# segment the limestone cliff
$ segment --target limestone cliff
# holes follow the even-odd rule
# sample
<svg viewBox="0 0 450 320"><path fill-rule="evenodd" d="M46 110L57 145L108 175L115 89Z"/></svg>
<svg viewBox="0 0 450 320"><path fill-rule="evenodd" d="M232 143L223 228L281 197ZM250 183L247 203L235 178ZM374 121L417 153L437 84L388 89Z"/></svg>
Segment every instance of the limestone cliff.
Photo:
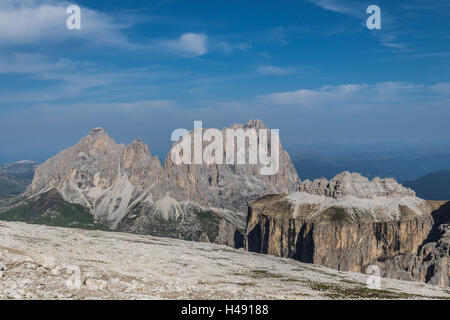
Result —
<svg viewBox="0 0 450 320"><path fill-rule="evenodd" d="M289 194L269 195L251 203L248 212L245 247L251 251L286 257L347 271L364 272L369 265L379 265L382 271L382 276L410 280L417 280L443 285L449 285L448 276L448 226L448 205L443 202L428 201L415 197L414 192L402 186L391 179L375 179L371 181L357 174L345 172L328 181L324 179L303 182L299 187L300 191Z"/></svg>

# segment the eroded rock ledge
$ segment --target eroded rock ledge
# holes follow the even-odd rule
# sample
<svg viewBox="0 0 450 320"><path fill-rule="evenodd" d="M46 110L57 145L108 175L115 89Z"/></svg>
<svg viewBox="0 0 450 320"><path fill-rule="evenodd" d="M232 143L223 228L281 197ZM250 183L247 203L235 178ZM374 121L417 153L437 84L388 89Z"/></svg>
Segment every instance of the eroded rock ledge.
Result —
<svg viewBox="0 0 450 320"><path fill-rule="evenodd" d="M345 172L328 181L323 179L312 182L306 181L299 187L301 191L288 194L270 195L250 203L247 221L245 246L250 251L297 259L300 261L322 265L340 270L362 272L370 265L379 265L382 276L406 280L413 280L448 286L450 274L449 261L449 247L450 241L449 220L450 204L444 201L427 201L416 197L411 190L403 187L392 179L375 179L370 181L358 174L352 174Z"/></svg>
<svg viewBox="0 0 450 320"><path fill-rule="evenodd" d="M342 195L353 196L360 198L371 198L379 196L406 196L415 197L415 192L411 189L404 187L392 178L381 179L376 177L370 181L369 179L356 172L352 173L344 171L328 181L326 178L316 179L312 181L308 180L303 181L298 187L298 191L312 194L329 196L335 198Z"/></svg>

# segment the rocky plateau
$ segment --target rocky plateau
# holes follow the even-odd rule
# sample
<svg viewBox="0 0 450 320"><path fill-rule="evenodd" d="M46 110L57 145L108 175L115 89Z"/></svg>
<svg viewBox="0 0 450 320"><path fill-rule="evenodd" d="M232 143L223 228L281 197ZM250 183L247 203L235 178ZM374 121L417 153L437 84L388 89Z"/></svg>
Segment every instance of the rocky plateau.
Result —
<svg viewBox="0 0 450 320"><path fill-rule="evenodd" d="M304 181L298 186L298 191L288 194L267 195L249 204L245 245L249 251L285 257L347 271L364 272L371 266L376 265L380 268L382 276L413 281L419 281L449 287L450 270L449 247L450 204L444 201L429 201L418 198L413 191L400 185L392 179L382 179L376 178L371 181L357 173L345 172L328 181L324 178L313 181Z"/></svg>

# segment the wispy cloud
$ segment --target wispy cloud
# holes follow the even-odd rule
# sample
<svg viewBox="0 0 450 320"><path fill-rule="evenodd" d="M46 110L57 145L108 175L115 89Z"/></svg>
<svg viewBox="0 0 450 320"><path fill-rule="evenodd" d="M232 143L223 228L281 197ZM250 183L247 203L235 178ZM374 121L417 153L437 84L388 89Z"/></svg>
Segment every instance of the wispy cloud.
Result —
<svg viewBox="0 0 450 320"><path fill-rule="evenodd" d="M206 34L196 33L186 33L181 35L178 39L174 40L165 40L160 42L160 45L165 48L173 51L182 55L193 56L200 56L206 54L208 51L208 40Z"/></svg>
<svg viewBox="0 0 450 320"><path fill-rule="evenodd" d="M380 40L380 43L384 46L396 49L404 49L407 47L407 43L402 43L398 42L398 37L396 34L392 33L384 33L377 35Z"/></svg>
<svg viewBox="0 0 450 320"><path fill-rule="evenodd" d="M281 128L283 143L297 143L302 137L317 140L331 141L354 138L357 131L364 140L374 139L392 141L394 137L405 139L448 139L448 126L446 122L449 116L450 90L450 83L444 82L429 85L404 82L383 82L374 84L344 84L292 91L270 93L247 100L235 101L210 101L206 104L201 101L197 101L188 106L184 103L176 100L152 99L137 100L134 96L123 102L91 101L72 103L39 103L26 108L15 108L6 113L3 109L0 119L0 143L4 152L17 150L17 140L11 141L10 135L22 137L19 144L31 150L36 150L50 154L78 139L83 132L97 126L103 126L112 133L121 133L121 139L144 138L149 142L151 149L166 152L169 145L170 131L180 127L190 128L195 120L202 119L206 126L219 128L232 123L241 123L253 118L260 118L273 128ZM35 145L22 132L30 132L30 127L33 131L33 138L37 141L52 139L53 144ZM54 132L62 132L56 139Z"/></svg>
<svg viewBox="0 0 450 320"><path fill-rule="evenodd" d="M361 29L365 28L365 23L368 16L366 12L367 6L373 3L356 0L304 0L317 6L325 10L341 14L360 21ZM403 51L410 45L404 41L399 40L400 36L405 31L401 32L395 21L400 20L399 14L393 17L390 12L386 11L384 6L380 3L381 9L382 30L370 32L371 34L379 39L379 43L383 46L399 51L399 50ZM338 29L336 28L329 33L332 34L336 33ZM346 30L349 28L345 28L341 30Z"/></svg>
<svg viewBox="0 0 450 320"><path fill-rule="evenodd" d="M37 75L49 72L56 71L67 70L71 68L72 63L70 60L61 58L56 61L44 56L39 54L21 53L14 53L9 54L4 54L0 56L0 74L32 74Z"/></svg>
<svg viewBox="0 0 450 320"><path fill-rule="evenodd" d="M20 75L22 80L27 81L27 85L0 93L0 98L3 103L34 102L50 102L61 99L75 98L79 100L105 96L112 98L131 94L136 96L140 94L149 94L151 86L156 86L163 79L182 79L186 77L186 73L171 71L159 66L139 68L107 70L97 63L71 60L67 58L60 58L56 59L45 55L24 53L13 53L0 53L0 76ZM32 84L38 84L37 88ZM132 91L128 91L131 85Z"/></svg>
<svg viewBox="0 0 450 320"><path fill-rule="evenodd" d="M298 70L298 68L292 67L280 67L269 65L262 65L257 68L258 72L263 75L286 75L295 74Z"/></svg>
<svg viewBox="0 0 450 320"><path fill-rule="evenodd" d="M237 51L245 51L251 48L252 47L250 44L242 42L238 42L234 43L232 42L219 40L213 44L213 49L220 52L227 54L229 54L233 53Z"/></svg>
<svg viewBox="0 0 450 320"><path fill-rule="evenodd" d="M245 51L251 48L250 44L243 42L237 42L226 41L216 37L210 37L203 33L198 33L190 32L182 34L178 39L167 39L154 41L150 46L154 49L158 49L167 50L173 53L186 57L195 57L202 56L210 52L217 52L225 54L231 54L237 51Z"/></svg>
<svg viewBox="0 0 450 320"><path fill-rule="evenodd" d="M450 2L446 0L411 0L406 4L402 4L401 7L406 10L428 10L435 11L439 14L449 14L448 10L450 7Z"/></svg>
<svg viewBox="0 0 450 320"><path fill-rule="evenodd" d="M360 17L364 14L361 10L357 10L361 7L361 3L357 1L349 0L343 1L345 0L304 0L311 3L325 10L347 15L355 17Z"/></svg>
<svg viewBox="0 0 450 320"><path fill-rule="evenodd" d="M66 12L67 7L73 3L67 1L47 0L31 0L23 1L19 4L12 0L5 0L0 3L0 46L8 47L38 46L44 44L57 46L63 43L72 46L79 45L73 41L86 41L89 45L104 49L105 46L113 46L127 49L165 53L169 52L184 57L196 57L204 55L211 51L217 51L229 54L239 50L246 50L251 46L242 42L230 42L215 38L211 42L205 33L185 32L175 39L144 38L138 42L132 39L127 33L128 29L144 21L150 21L154 18L144 18L138 15L128 19L118 17L96 10L81 5L81 30L68 30L66 26L66 20L69 16Z"/></svg>
<svg viewBox="0 0 450 320"><path fill-rule="evenodd" d="M346 84L331 86L324 86L318 89L300 89L296 91L282 92L278 92L267 95L260 96L259 101L266 104L277 106L292 106L306 108L345 108L355 106L365 106L390 107L399 102L404 106L410 103L417 103L425 100L431 97L436 98L441 94L449 91L448 83L443 83L433 86L420 85L404 82L383 82L374 84Z"/></svg>
<svg viewBox="0 0 450 320"><path fill-rule="evenodd" d="M43 41L54 43L66 41L72 41L75 39L85 40L95 44L125 45L127 42L126 36L121 31L130 25L122 25L116 21L109 15L86 7L82 7L82 19L81 30L68 30L66 26L66 20L68 17L66 10L71 3L64 1L54 1L50 0L46 1L38 0L21 2L20 4L16 1L8 0L0 2L0 42L3 46L26 45L38 44Z"/></svg>

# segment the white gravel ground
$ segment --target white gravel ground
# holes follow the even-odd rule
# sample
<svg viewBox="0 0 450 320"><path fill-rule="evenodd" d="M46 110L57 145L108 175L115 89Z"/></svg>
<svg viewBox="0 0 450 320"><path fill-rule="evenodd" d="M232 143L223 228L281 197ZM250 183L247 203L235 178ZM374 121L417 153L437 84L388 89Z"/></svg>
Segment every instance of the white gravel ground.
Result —
<svg viewBox="0 0 450 320"><path fill-rule="evenodd" d="M381 290L369 290L366 285L367 275L341 271L271 256L250 253L219 245L121 233L60 228L11 222L0 222L0 299L7 299L359 299L364 298L391 299L450 299L450 289L418 283L387 279L381 279Z"/></svg>

